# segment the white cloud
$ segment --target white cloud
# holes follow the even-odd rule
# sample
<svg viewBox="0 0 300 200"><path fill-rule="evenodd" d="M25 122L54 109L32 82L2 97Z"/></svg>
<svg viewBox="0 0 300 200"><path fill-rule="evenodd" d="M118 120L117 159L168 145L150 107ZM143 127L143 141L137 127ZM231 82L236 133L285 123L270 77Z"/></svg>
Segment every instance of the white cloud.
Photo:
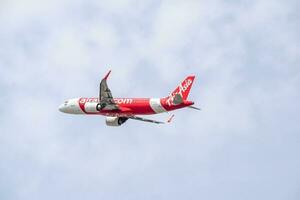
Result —
<svg viewBox="0 0 300 200"><path fill-rule="evenodd" d="M0 168L0 196L6 199L54 199L64 198L80 199L85 198L126 199L165 198L182 199L186 197L190 199L208 198L213 199L226 199L261 198L284 199L297 196L298 169L299 164L296 153L298 152L297 119L299 95L299 46L296 5L293 1L271 1L232 2L217 0L208 2L200 1L148 1L144 2L130 1L15 1L1 2L0 23L1 27L0 42L0 92L1 114L0 157L3 164ZM118 130L104 126L104 118L61 115L56 108L65 98L79 96L96 96L100 79L109 67L114 71L109 83L115 96L162 96L171 91L187 74L195 73L197 79L190 98L204 109L200 112L186 110L177 112L173 124L161 127L130 121ZM156 117L163 120L168 115L161 115ZM284 160L285 165L280 164L279 160ZM279 182L276 177L286 182ZM268 185L273 185L272 192Z"/></svg>

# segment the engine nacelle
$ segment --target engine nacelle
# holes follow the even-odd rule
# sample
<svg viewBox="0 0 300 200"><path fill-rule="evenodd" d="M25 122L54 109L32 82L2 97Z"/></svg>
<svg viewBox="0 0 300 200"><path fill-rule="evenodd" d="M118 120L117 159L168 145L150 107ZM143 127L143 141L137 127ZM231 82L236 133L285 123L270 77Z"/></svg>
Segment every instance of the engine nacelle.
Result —
<svg viewBox="0 0 300 200"><path fill-rule="evenodd" d="M124 117L106 117L106 125L109 126L120 126L128 120L128 118Z"/></svg>

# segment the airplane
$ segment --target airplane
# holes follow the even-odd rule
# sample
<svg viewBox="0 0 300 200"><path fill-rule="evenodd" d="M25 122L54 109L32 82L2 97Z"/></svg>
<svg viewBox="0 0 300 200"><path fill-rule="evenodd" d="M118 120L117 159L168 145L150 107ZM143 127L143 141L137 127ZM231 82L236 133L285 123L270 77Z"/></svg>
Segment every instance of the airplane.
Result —
<svg viewBox="0 0 300 200"><path fill-rule="evenodd" d="M102 115L106 117L106 126L120 126L125 123L129 119L136 120L158 124L164 124L165 122L159 121L143 118L138 115L150 115L167 112L183 108L190 108L200 110L200 108L194 107L194 102L187 100L189 94L195 78L193 75L186 77L184 81L168 96L164 98L114 98L107 84L107 80L111 72L111 69L101 81L99 89L99 97L87 98L84 97L69 99L59 106L59 111L69 114L96 115ZM174 116L174 115L166 122L170 123Z"/></svg>

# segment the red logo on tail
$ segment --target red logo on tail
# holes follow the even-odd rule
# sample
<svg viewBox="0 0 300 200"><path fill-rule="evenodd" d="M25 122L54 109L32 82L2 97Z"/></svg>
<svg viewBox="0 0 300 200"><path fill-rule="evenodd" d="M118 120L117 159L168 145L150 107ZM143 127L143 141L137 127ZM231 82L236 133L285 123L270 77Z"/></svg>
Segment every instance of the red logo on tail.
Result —
<svg viewBox="0 0 300 200"><path fill-rule="evenodd" d="M186 100L188 96L190 91L195 78L195 76L189 76L175 89L167 99L167 101L166 101L169 106L172 105L174 105L174 103L173 103L175 95L178 94L182 97L183 100Z"/></svg>

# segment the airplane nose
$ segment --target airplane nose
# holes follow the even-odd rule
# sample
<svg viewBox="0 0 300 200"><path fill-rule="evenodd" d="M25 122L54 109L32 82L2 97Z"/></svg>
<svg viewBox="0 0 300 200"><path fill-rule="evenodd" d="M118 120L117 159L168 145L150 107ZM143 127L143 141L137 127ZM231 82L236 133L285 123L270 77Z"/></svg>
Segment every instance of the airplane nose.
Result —
<svg viewBox="0 0 300 200"><path fill-rule="evenodd" d="M64 110L65 106L62 104L61 104L58 109L59 109L60 112L65 112L65 108Z"/></svg>

